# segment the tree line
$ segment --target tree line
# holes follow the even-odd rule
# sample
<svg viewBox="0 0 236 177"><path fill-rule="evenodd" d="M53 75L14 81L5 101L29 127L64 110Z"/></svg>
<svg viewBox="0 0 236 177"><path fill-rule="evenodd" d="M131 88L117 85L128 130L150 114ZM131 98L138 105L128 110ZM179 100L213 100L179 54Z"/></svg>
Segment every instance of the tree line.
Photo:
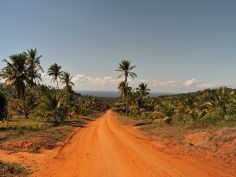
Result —
<svg viewBox="0 0 236 177"><path fill-rule="evenodd" d="M69 117L77 117L80 115L86 115L94 113L94 112L103 111L108 108L111 100L88 96L82 96L74 91L73 88L74 84L72 80L73 76L68 72L62 71L62 67L56 63L53 64L48 68L47 73L51 78L52 82L56 83L56 87L41 84L42 79L41 76L44 70L40 63L42 56L38 54L37 49L30 49L26 52L10 55L8 59L4 59L5 66L0 73L0 78L4 82L0 84L0 120L10 118L16 116L24 116L25 118L36 117L42 117L46 120L56 124L62 122ZM58 87L60 82L63 88Z"/></svg>
<svg viewBox="0 0 236 177"><path fill-rule="evenodd" d="M224 121L228 121L230 124L235 125L236 119L236 99L235 90L226 87L222 87L213 89L208 89L196 92L183 94L179 94L170 96L150 97L150 90L147 84L143 83L140 83L137 88L132 88L128 82L128 78L134 79L138 76L134 72L135 66L131 65L130 61L126 60L122 60L118 67L116 71L120 72L119 78L125 79L119 84L118 89L120 95L115 104L114 105L114 110L121 113L124 113L128 116L136 117L141 116L152 119L154 123L155 122L164 122L170 124L177 121L184 122L209 122L215 123Z"/></svg>

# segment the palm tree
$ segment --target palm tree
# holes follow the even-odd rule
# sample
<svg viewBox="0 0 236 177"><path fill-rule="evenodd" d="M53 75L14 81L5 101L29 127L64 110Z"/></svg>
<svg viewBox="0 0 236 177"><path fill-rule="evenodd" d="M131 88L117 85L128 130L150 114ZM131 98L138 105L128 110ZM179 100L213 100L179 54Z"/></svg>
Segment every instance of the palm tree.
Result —
<svg viewBox="0 0 236 177"><path fill-rule="evenodd" d="M125 93L127 85L126 84L123 80L122 83L121 81L118 87L118 89L120 93L120 97L124 99L125 97Z"/></svg>
<svg viewBox="0 0 236 177"><path fill-rule="evenodd" d="M2 61L7 63L6 64L8 65L3 68L0 76L4 79L7 85L11 85L15 88L18 98L22 100L23 104L25 117L28 118L26 111L25 98L25 85L28 81L27 68L26 57L23 53L19 54L12 55L9 57L11 61L5 59Z"/></svg>
<svg viewBox="0 0 236 177"><path fill-rule="evenodd" d="M121 72L121 74L117 77L119 78L124 77L124 82L126 86L125 92L126 106L126 115L128 115L128 89L127 91L128 87L128 78L129 76L134 79L135 78L138 76L133 72L131 71L137 66L129 66L131 65L130 62L131 61L126 60L122 60L120 64L119 62L119 66L117 70L115 70Z"/></svg>
<svg viewBox="0 0 236 177"><path fill-rule="evenodd" d="M0 121L5 118L6 118L7 106L7 99L5 95L1 92L0 93Z"/></svg>
<svg viewBox="0 0 236 177"><path fill-rule="evenodd" d="M231 102L232 98L230 95L231 94L231 95L235 93L231 92L229 95L229 93L226 87L220 87L219 89L215 90L215 94L214 92L215 95L213 103L214 104L220 107L221 107L222 111L222 116L225 120L227 113L227 105Z"/></svg>
<svg viewBox="0 0 236 177"><path fill-rule="evenodd" d="M60 123L63 119L62 114L62 106L63 108L62 100L54 94L51 93L46 91L47 92L43 92L43 97L42 95L41 101L39 106L40 114L44 115L45 118L50 121L56 124Z"/></svg>
<svg viewBox="0 0 236 177"><path fill-rule="evenodd" d="M140 92L142 96L145 96L149 95L150 91L151 90L147 88L147 84L142 83L138 85L140 86L139 87L135 89Z"/></svg>
<svg viewBox="0 0 236 177"><path fill-rule="evenodd" d="M67 93L72 93L72 88L74 85L75 84L71 81L73 76L72 76L67 72L63 72L61 78L61 82L65 85L65 89L69 92Z"/></svg>
<svg viewBox="0 0 236 177"><path fill-rule="evenodd" d="M175 108L173 104L169 101L162 101L160 104L160 113L164 116L166 117L164 119L167 124L169 124L171 121L175 113Z"/></svg>
<svg viewBox="0 0 236 177"><path fill-rule="evenodd" d="M37 56L37 49L31 49L26 52L28 53L24 52L24 54L25 54L27 58L28 70L29 83L31 87L35 85L37 81L41 81L41 74L38 72L41 71L43 72L43 69L41 65L40 64L40 57L41 59L42 55Z"/></svg>
<svg viewBox="0 0 236 177"><path fill-rule="evenodd" d="M48 75L51 76L52 76L52 80L57 83L57 88L59 89L58 79L60 78L62 74L61 67L62 66L60 66L56 63L52 65L51 65L48 70Z"/></svg>

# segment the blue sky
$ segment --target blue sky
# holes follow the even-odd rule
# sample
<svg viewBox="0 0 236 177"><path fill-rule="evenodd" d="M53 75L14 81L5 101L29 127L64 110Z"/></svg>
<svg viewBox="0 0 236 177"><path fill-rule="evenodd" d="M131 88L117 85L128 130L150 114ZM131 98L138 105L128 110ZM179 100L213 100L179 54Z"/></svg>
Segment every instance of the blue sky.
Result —
<svg viewBox="0 0 236 177"><path fill-rule="evenodd" d="M42 64L45 70L55 62L63 66L63 70L71 72L75 77L76 89L101 90L115 90L118 82L116 78L118 74L114 71L121 59L126 58L138 67L134 70L138 75L136 81L130 84L134 86L142 81L148 83L153 91L183 92L224 85L235 87L236 83L236 10L236 0L161 0L118 0L56 0L1 0L0 5L0 58L6 58L11 54L24 51L30 48L36 48L43 55ZM50 79L43 73L44 82L49 83ZM4 63L0 62L0 68L4 67Z"/></svg>

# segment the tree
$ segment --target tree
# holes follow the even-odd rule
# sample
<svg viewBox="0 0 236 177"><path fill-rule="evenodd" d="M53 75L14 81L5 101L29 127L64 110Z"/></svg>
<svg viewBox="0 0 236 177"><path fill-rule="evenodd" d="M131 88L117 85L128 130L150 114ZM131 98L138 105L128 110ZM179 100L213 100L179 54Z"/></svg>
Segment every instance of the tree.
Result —
<svg viewBox="0 0 236 177"><path fill-rule="evenodd" d="M124 82L126 86L125 92L126 108L126 115L128 115L128 78L129 76L134 79L135 78L138 76L133 72L132 73L133 69L137 66L129 66L131 65L130 62L131 61L126 60L122 60L120 64L119 62L119 66L117 70L115 70L122 73L117 77L119 78L124 77Z"/></svg>
<svg viewBox="0 0 236 177"><path fill-rule="evenodd" d="M16 107L14 108L16 112L22 114L22 110L24 110L24 112L28 118L32 113L33 113L35 109L38 105L38 99L35 93L30 90L27 90L25 94L25 111L24 108L24 104L23 104L17 100L16 101Z"/></svg>
<svg viewBox="0 0 236 177"><path fill-rule="evenodd" d="M59 90L59 85L58 80L61 76L62 75L61 66L60 66L56 63L52 65L51 65L48 70L48 75L51 76L52 76L52 80L57 83L57 87Z"/></svg>
<svg viewBox="0 0 236 177"><path fill-rule="evenodd" d="M120 93L120 97L123 99L125 99L125 94L127 87L127 83L124 82L126 81L122 81L122 83L121 81L118 87L119 93Z"/></svg>
<svg viewBox="0 0 236 177"><path fill-rule="evenodd" d="M65 86L65 88L70 95L73 91L72 92L72 88L74 85L73 81L72 83L72 79L73 75L72 77L68 72L63 72L61 78L62 85L63 83Z"/></svg>
<svg viewBox="0 0 236 177"><path fill-rule="evenodd" d="M25 117L28 118L26 111L25 98L25 91L26 83L28 82L27 67L26 58L25 54L24 54L20 53L22 54L17 54L9 56L10 60L11 61L9 61L5 59L2 61L6 62L7 66L6 66L2 69L1 76L5 81L7 85L11 85L15 88L18 98L22 100L23 104L24 112Z"/></svg>
<svg viewBox="0 0 236 177"><path fill-rule="evenodd" d="M46 119L54 123L55 124L57 124L63 121L66 115L65 114L67 111L67 109L63 103L61 99L54 94L51 93L47 91L45 91L42 96L41 99L40 105L39 106L40 114L44 115Z"/></svg>
<svg viewBox="0 0 236 177"><path fill-rule="evenodd" d="M134 105L135 103L139 116L141 113L141 111L139 111L143 108L144 110L145 106L145 102L147 99L150 91L151 90L147 88L147 84L141 83L137 89L136 87L136 91L133 96L134 97L133 101L134 99Z"/></svg>
<svg viewBox="0 0 236 177"><path fill-rule="evenodd" d="M26 52L28 53L24 52L24 53L27 59L28 71L27 70L28 74L28 83L31 87L35 85L39 81L41 81L41 74L38 72L41 71L43 72L43 69L41 65L40 64L40 57L41 59L42 55L37 56L37 49L31 49Z"/></svg>
<svg viewBox="0 0 236 177"><path fill-rule="evenodd" d="M169 101L162 101L160 105L160 113L164 116L166 117L164 118L166 123L169 124L171 121L175 113L175 108L173 104Z"/></svg>
<svg viewBox="0 0 236 177"><path fill-rule="evenodd" d="M215 90L214 96L215 95L213 103L214 104L220 107L221 107L222 111L222 116L225 120L227 113L227 105L231 102L232 98L230 95L234 94L232 91L230 94L226 87L220 87L219 89Z"/></svg>
<svg viewBox="0 0 236 177"><path fill-rule="evenodd" d="M141 93L142 96L146 96L149 95L150 91L151 90L147 88L147 84L142 83L138 85L140 86L137 88L136 89L137 91Z"/></svg>
<svg viewBox="0 0 236 177"><path fill-rule="evenodd" d="M6 95L3 95L0 91L0 120L4 119L5 118L6 118L7 104L7 100L5 96Z"/></svg>

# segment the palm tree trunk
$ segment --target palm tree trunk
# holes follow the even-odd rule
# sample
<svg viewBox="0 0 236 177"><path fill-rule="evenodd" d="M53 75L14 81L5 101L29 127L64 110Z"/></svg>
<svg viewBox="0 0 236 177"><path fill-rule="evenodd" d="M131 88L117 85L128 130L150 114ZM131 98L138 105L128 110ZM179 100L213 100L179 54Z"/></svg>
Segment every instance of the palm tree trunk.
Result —
<svg viewBox="0 0 236 177"><path fill-rule="evenodd" d="M57 79L57 88L59 91L59 84Z"/></svg>
<svg viewBox="0 0 236 177"><path fill-rule="evenodd" d="M227 109L226 106L223 106L223 119L225 119L227 113Z"/></svg>
<svg viewBox="0 0 236 177"><path fill-rule="evenodd" d="M22 96L23 107L24 111L23 109L24 113L24 115L27 120L28 118L28 113L26 109L27 109L25 101L25 96Z"/></svg>
<svg viewBox="0 0 236 177"><path fill-rule="evenodd" d="M125 78L125 85L126 85L125 89L125 93L126 105L126 116L128 116L128 90L127 79L128 75L126 73Z"/></svg>

